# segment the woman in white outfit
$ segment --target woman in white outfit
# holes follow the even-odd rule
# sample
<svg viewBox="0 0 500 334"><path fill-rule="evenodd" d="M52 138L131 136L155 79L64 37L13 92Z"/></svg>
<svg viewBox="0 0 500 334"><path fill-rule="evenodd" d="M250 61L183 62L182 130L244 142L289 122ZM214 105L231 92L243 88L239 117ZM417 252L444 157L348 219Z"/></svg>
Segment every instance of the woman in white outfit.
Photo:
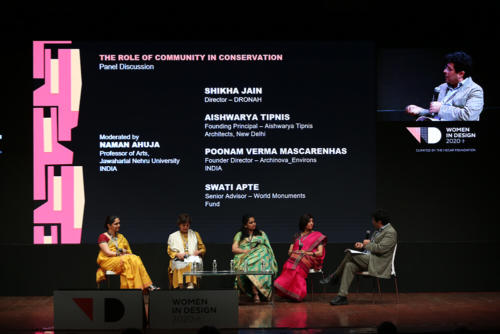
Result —
<svg viewBox="0 0 500 334"><path fill-rule="evenodd" d="M180 214L178 217L177 223L179 230L169 235L167 251L170 257L169 274L170 283L173 288L183 288L183 273L191 271L194 263L199 263L202 267L202 257L206 252L206 248L198 232L193 231L190 227L191 222L191 218L189 214ZM188 289L193 289L197 284L197 276L186 276L185 281Z"/></svg>

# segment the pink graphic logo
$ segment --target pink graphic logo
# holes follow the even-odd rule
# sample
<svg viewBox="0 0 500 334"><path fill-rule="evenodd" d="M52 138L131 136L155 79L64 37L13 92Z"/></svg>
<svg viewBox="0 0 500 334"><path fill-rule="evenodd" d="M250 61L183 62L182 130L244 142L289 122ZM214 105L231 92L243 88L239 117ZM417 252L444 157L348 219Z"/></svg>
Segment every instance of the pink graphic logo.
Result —
<svg viewBox="0 0 500 334"><path fill-rule="evenodd" d="M34 184L33 195L35 201L45 202L34 210L34 244L77 244L81 242L81 236L84 206L85 202L82 166L73 166L73 152L60 143L71 141L71 132L78 124L81 91L82 85L80 62L80 50L70 48L71 41L33 41L33 77L36 83L41 82L40 86L33 91L33 178Z"/></svg>
<svg viewBox="0 0 500 334"><path fill-rule="evenodd" d="M423 141L428 144L434 144L438 143L441 139L442 135L440 130L438 128L432 127L407 127L407 129L418 142L421 143L423 139Z"/></svg>

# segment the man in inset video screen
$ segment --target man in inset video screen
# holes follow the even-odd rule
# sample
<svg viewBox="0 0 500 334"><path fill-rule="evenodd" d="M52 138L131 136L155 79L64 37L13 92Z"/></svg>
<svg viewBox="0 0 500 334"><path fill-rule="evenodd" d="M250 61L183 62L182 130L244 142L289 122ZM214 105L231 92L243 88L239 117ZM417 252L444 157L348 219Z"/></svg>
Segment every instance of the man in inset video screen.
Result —
<svg viewBox="0 0 500 334"><path fill-rule="evenodd" d="M405 111L409 114L417 117L417 121L478 121L484 105L483 93L483 89L471 79L472 65L472 58L464 52L459 51L445 55L446 66L443 72L446 82L435 88L433 100L430 104L429 109L425 109L415 105L408 105Z"/></svg>

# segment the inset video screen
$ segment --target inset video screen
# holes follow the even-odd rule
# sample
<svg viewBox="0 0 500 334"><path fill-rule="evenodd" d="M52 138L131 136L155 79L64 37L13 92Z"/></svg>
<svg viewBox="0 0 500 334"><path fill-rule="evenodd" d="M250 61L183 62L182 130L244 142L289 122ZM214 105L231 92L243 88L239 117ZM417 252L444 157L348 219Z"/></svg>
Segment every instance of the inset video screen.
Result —
<svg viewBox="0 0 500 334"><path fill-rule="evenodd" d="M476 153L480 147L481 121L490 108L485 104L487 97L482 86L486 78L480 65L488 62L481 53L460 50L429 48L378 48L377 109L378 131L394 133L393 141L407 142L406 147L418 153Z"/></svg>

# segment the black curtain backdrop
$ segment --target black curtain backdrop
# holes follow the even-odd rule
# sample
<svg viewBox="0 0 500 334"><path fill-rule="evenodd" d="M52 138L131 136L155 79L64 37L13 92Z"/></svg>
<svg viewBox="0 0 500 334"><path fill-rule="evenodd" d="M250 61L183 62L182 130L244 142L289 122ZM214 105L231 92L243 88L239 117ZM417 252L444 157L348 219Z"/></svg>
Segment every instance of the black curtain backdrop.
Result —
<svg viewBox="0 0 500 334"><path fill-rule="evenodd" d="M422 80L429 82L410 91L396 90L390 99L379 95L379 107L404 107L405 97L425 100L440 77L433 72L433 81L422 74L430 68L421 68L426 64L438 66L441 51L464 49L474 55L479 73L476 81L484 87L486 107L492 107L481 115L480 150L473 154L418 155L409 151L403 142L394 139L398 137L394 127L385 122L377 122L376 153L376 206L388 209L399 234L399 243L396 265L401 291L409 292L432 291L498 291L496 258L499 244L496 232L496 186L498 182L497 161L498 86L495 49L499 28L496 23L498 8L493 4L466 10L460 22L455 15L444 15L448 9L433 7L398 8L376 5L365 7L327 2L299 7L280 5L258 9L244 15L232 8L225 8L231 15L213 14L205 7L193 9L196 15L184 8L172 6L167 11L132 11L118 8L113 10L53 8L49 10L39 7L28 9L15 5L8 7L1 28L3 39L1 61L4 82L3 109L0 115L0 131L4 139L0 140L0 218L2 232L0 236L0 251L3 256L1 295L51 295L55 288L95 288L97 245L35 246L31 244L33 203L32 198L32 44L32 40L248 40L368 40L375 41L378 51L385 50L383 61L379 57L378 82L368 83L360 79L360 84L371 84L375 87L391 87L391 80L409 81ZM168 260L164 244L137 244L131 246L142 258L154 281L166 288ZM425 60L416 56L413 63L392 62L398 66L390 76L383 73L387 66L387 52L397 53L408 49L433 50ZM229 244L208 244L207 265L215 258L222 268L229 266L230 248ZM340 261L348 244L328 244L325 268L332 269ZM273 244L280 269L286 258L287 244ZM232 282L206 280L203 287L222 288L232 286ZM383 288L390 292L393 286L387 281ZM366 283L361 289L370 289Z"/></svg>

